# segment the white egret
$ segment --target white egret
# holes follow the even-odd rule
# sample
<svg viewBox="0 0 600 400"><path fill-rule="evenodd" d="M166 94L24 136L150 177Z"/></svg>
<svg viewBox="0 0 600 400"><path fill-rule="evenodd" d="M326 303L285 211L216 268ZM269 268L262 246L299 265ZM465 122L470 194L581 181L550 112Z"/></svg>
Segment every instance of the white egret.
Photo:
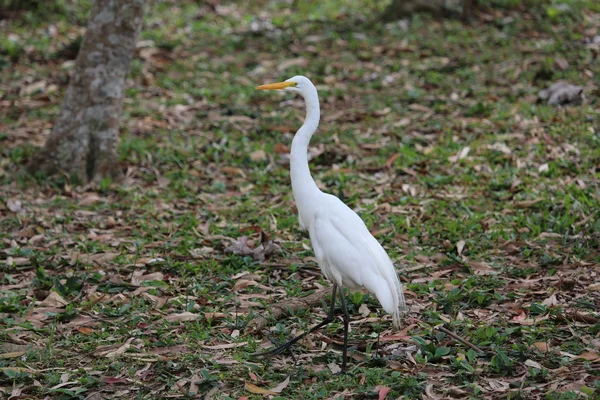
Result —
<svg viewBox="0 0 600 400"><path fill-rule="evenodd" d="M346 370L348 330L349 319L343 292L344 287L353 290L365 289L376 297L385 311L392 315L394 328L400 328L401 314L406 308L402 287L393 264L385 250L371 234L362 219L336 196L322 192L317 186L310 173L307 154L309 142L319 124L320 110L317 90L311 81L303 76L296 76L283 82L258 86L257 90L282 90L300 94L305 99L306 109L306 119L293 138L290 156L290 169L293 195L298 209L300 227L304 230L308 230L314 252L323 275L333 284L331 306L327 318L303 334L274 349L257 355L272 355L281 353L303 337L331 322L334 318L334 310L337 291L340 287L340 299L344 316L344 342L342 371Z"/></svg>

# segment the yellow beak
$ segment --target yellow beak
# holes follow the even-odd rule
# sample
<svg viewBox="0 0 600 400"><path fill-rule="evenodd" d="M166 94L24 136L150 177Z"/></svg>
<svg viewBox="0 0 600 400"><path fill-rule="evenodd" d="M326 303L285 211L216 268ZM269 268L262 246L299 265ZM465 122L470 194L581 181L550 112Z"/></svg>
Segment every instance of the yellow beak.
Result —
<svg viewBox="0 0 600 400"><path fill-rule="evenodd" d="M255 88L258 90L281 90L291 86L296 86L296 82L277 82L279 83L275 83L258 86Z"/></svg>

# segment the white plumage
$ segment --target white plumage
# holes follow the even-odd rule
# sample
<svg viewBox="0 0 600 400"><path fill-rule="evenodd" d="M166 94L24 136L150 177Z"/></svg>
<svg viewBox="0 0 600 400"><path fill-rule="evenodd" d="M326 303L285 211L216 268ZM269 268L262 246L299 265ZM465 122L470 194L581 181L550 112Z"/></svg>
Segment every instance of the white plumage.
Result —
<svg viewBox="0 0 600 400"><path fill-rule="evenodd" d="M337 197L322 192L317 186L310 173L307 154L309 142L319 123L320 111L317 90L310 80L303 76L296 76L283 82L260 86L256 89L265 90L282 90L296 92L303 96L306 104L306 120L294 137L291 148L290 169L293 194L298 209L300 226L309 232L313 249L323 274L334 286L334 295L337 286L357 290L363 288L376 297L385 311L392 315L394 327L399 328L401 323L401 313L406 307L402 288L392 262L380 243L373 237L360 217ZM275 354L285 347L284 345L271 352ZM345 312L345 304L342 297L342 305ZM345 339L347 339L347 320L346 325ZM294 343L298 337L289 342Z"/></svg>

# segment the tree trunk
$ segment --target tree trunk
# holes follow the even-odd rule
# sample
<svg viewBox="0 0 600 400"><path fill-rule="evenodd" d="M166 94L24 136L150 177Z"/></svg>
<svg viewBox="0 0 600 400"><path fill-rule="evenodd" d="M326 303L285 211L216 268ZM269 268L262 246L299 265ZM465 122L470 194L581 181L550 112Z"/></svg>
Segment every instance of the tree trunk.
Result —
<svg viewBox="0 0 600 400"><path fill-rule="evenodd" d="M145 0L95 0L91 12L87 28L64 99L59 117L43 149L34 158L29 166L30 172L42 172L48 175L63 173L77 179L90 181L100 179L107 176L117 177L121 174L117 167L117 155L118 133L122 111L125 80L143 21Z"/></svg>
<svg viewBox="0 0 600 400"><path fill-rule="evenodd" d="M435 17L444 17L451 16L462 4L462 17L466 20L471 18L476 1L477 0L392 0L382 15L383 21L393 21L404 18L416 13L427 13L431 14Z"/></svg>
<svg viewBox="0 0 600 400"><path fill-rule="evenodd" d="M445 9L445 0L392 0L383 13L382 18L385 21L393 21L404 18L416 13L426 12L438 17L442 15Z"/></svg>

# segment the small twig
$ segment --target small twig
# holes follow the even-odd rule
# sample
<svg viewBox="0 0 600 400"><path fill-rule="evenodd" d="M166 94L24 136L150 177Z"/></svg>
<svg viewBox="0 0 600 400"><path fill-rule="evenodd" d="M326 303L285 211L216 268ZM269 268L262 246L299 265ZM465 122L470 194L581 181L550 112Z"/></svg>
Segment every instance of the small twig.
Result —
<svg viewBox="0 0 600 400"><path fill-rule="evenodd" d="M441 326L434 328L450 336L465 345L471 348L476 351L479 355L485 355L485 353L480 348L463 338L459 336L455 333L442 326Z"/></svg>

